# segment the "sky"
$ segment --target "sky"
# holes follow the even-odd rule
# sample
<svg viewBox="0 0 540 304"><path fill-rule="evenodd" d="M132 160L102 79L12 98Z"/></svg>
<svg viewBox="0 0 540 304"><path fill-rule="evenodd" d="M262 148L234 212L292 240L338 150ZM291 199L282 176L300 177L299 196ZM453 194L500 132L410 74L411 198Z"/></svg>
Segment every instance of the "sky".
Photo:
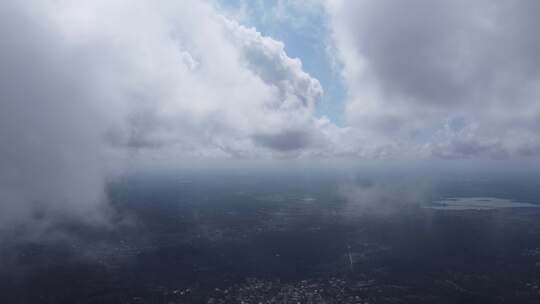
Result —
<svg viewBox="0 0 540 304"><path fill-rule="evenodd" d="M353 161L400 160L536 160L540 152L540 34L540 2L533 0L414 0L408 1L382 0L285 0L263 1L223 0L167 0L25 1L5 0L0 3L0 198L0 223L9 223L22 218L39 218L42 213L64 214L67 210L90 221L99 221L107 210L105 184L118 173L135 164L167 163L177 165L190 161L287 160L349 159Z"/></svg>
<svg viewBox="0 0 540 304"><path fill-rule="evenodd" d="M306 1L254 1L232 0L221 0L214 2L228 15L240 21L243 25L256 28L262 34L283 42L287 55L293 58L298 58L302 61L303 69L319 81L325 90L321 100L316 107L316 114L320 116L327 116L333 123L343 126L343 111L345 90L341 82L339 70L335 67L335 63L332 57L332 46L330 33L324 8L319 1L310 0Z"/></svg>

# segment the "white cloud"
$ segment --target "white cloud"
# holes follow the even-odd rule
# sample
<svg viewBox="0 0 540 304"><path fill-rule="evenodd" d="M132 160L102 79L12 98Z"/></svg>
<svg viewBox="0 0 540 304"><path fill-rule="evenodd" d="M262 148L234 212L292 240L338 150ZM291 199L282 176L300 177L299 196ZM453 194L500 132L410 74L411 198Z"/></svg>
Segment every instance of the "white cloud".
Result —
<svg viewBox="0 0 540 304"><path fill-rule="evenodd" d="M31 218L35 219L75 215L93 222L100 221L106 208L104 186L112 168L118 167L125 152L139 151L144 156L178 158L185 156L220 157L301 156L321 145L319 127L332 125L313 116L314 106L321 98L323 91L318 81L303 71L300 60L287 57L282 43L224 17L210 4L204 1L150 1L98 0L89 2L55 1L4 1L0 4L1 62L0 81L0 168L0 223L5 224Z"/></svg>

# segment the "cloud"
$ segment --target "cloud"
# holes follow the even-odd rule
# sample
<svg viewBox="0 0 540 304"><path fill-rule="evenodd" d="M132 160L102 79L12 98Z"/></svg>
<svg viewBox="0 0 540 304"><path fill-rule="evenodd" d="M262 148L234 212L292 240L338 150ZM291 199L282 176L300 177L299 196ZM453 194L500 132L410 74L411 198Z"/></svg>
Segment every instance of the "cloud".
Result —
<svg viewBox="0 0 540 304"><path fill-rule="evenodd" d="M405 211L410 210L416 210L424 204L429 202L431 185L427 180L419 178L415 178L408 181L397 181L389 177L387 181L376 180L372 181L367 180L356 182L350 182L341 184L338 190L338 194L344 201L344 205L343 212L346 217L353 218L360 216L387 216L401 214Z"/></svg>
<svg viewBox="0 0 540 304"><path fill-rule="evenodd" d="M285 44L227 17L210 1L99 0L88 2L7 0L0 3L0 186L0 229L29 219L44 222L51 218L77 217L92 223L104 223L109 212L104 184L124 167L125 159L135 156L137 160L167 159L173 161L187 157L212 158L296 158L353 156L358 158L415 157L467 158L478 157L505 158L515 155L537 155L539 150L540 105L536 102L540 95L540 40L536 34L540 6L534 1L438 1L414 0L406 4L389 1L350 1L332 0L324 2L334 45L330 45L347 88L346 126L340 128L326 118L315 115L316 104L321 102L324 91L318 80L304 71L301 60L287 56ZM277 7L274 17L288 19L305 11L312 12L302 23L320 19L318 2L279 1L280 7L296 7L292 15ZM297 24L306 32L313 27Z"/></svg>
<svg viewBox="0 0 540 304"><path fill-rule="evenodd" d="M105 184L134 152L143 158L166 157L175 160L184 156L211 157L244 157L286 155L293 149L311 149L311 141L305 138L304 134L320 133L321 119L314 116L314 106L321 98L323 91L318 81L303 71L300 60L288 57L282 43L225 17L207 1L147 1L101 0L88 2L54 1L8 1L0 3L1 64L0 81L0 229L31 220L45 223L54 218L80 218L91 224L105 222L108 211Z"/></svg>
<svg viewBox="0 0 540 304"><path fill-rule="evenodd" d="M104 124L114 124L114 119L100 112L100 104L91 102L99 96L93 89L96 83L86 84L91 78L92 71L85 70L85 60L73 52L67 52L62 36L50 30L50 25L42 18L34 18L35 11L27 4L5 1L0 6L0 32L2 41L0 64L4 67L0 72L0 143L0 228L10 227L22 218L38 220L51 214L64 216L64 210L92 222L100 221L106 207L103 203L105 199L103 185L105 169L101 160L102 145L100 135Z"/></svg>
<svg viewBox="0 0 540 304"><path fill-rule="evenodd" d="M537 17L540 7L537 1L439 1L415 0L404 3L389 0L377 1L352 1L331 0L324 2L330 21L337 59L342 65L342 75L348 90L346 113L348 123L353 126L374 146L395 146L388 153L400 157L404 154L411 155L465 157L489 157L502 154L517 155L525 147L538 146L539 139L537 135L540 108L537 101L540 97L540 40L535 30L540 25ZM452 136L446 129L447 121L464 120L469 125L465 138L457 138L464 133L454 132Z"/></svg>
<svg viewBox="0 0 540 304"><path fill-rule="evenodd" d="M289 58L285 52L283 43L268 37L263 36L253 28L246 28L233 21L227 21L227 24L235 43L240 47L241 54L246 61L250 70L257 74L266 84L277 87L279 95L277 106L288 107L301 110L305 108L312 110L316 103L319 102L323 94L323 90L318 80L313 78L308 74L302 70L302 62L298 59Z"/></svg>
<svg viewBox="0 0 540 304"><path fill-rule="evenodd" d="M261 145L267 147L280 150L285 151L295 150L303 148L309 145L310 139L310 134L300 131L291 130L276 134L256 134L252 137L256 143Z"/></svg>

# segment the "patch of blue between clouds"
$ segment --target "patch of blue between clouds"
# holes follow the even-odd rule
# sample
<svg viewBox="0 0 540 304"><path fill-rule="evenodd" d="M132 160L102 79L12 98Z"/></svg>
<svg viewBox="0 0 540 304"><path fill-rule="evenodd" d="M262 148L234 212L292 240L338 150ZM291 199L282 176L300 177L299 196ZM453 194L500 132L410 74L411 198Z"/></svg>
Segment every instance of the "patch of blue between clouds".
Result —
<svg viewBox="0 0 540 304"><path fill-rule="evenodd" d="M337 125L342 126L345 94L345 90L338 74L332 67L331 60L328 55L327 45L329 37L325 21L324 13L320 10L304 12L293 9L286 11L287 17L281 18L275 14L278 6L278 0L253 1L233 0L216 0L218 5L224 9L232 11L244 9L247 18L239 21L244 25L255 28L265 36L269 36L284 43L287 54L293 58L299 58L302 62L305 71L319 80L324 90L323 100L316 106L316 115L325 116Z"/></svg>

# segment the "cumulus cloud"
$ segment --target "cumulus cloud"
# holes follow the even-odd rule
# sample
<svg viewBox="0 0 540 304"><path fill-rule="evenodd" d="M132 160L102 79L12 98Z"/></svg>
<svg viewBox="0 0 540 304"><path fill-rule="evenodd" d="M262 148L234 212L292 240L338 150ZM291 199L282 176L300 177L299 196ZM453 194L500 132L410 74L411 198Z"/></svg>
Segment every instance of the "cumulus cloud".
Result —
<svg viewBox="0 0 540 304"><path fill-rule="evenodd" d="M536 32L539 25L540 6L537 1L441 1L418 0L403 2L389 0L377 1L372 0L354 1L330 0L324 2L330 21L337 59L342 64L342 75L348 89L346 115L348 123L359 131L361 137L397 156L405 154L452 157L485 157L522 154L531 154L540 141L537 134L540 111L539 101L540 95L540 39ZM448 121L461 121L464 125L460 130L448 128Z"/></svg>
<svg viewBox="0 0 540 304"><path fill-rule="evenodd" d="M319 128L326 125L313 115L314 107L324 93L318 81L303 71L300 60L288 57L282 43L221 15L212 4L205 1L146 1L102 0L87 2L57 1L7 1L0 3L0 29L2 46L0 50L0 169L0 226L4 227L30 219L37 221L54 217L79 217L93 223L102 222L107 211L105 184L127 155L133 151L147 155L222 157L238 156L242 157L289 154L292 150L311 149L311 133L324 134Z"/></svg>
<svg viewBox="0 0 540 304"><path fill-rule="evenodd" d="M538 26L539 5L534 1L442 1L414 0L405 4L392 1L355 1L329 0L323 3L334 45L330 46L347 87L346 126L337 126L326 118L315 116L315 108L325 92L318 80L306 73L300 60L287 55L284 44L222 14L211 0L161 1L100 0L88 2L7 0L0 2L0 169L0 226L7 227L24 219L39 221L50 218L78 216L92 223L103 222L107 210L105 184L128 157L177 159L183 157L291 158L354 156L364 158L419 155L448 158L485 156L496 158L539 154L540 141L536 131L540 125L540 72ZM291 18L306 10L320 16L319 2L278 1L276 17ZM292 16L279 7L295 7ZM311 27L299 24L303 31Z"/></svg>

